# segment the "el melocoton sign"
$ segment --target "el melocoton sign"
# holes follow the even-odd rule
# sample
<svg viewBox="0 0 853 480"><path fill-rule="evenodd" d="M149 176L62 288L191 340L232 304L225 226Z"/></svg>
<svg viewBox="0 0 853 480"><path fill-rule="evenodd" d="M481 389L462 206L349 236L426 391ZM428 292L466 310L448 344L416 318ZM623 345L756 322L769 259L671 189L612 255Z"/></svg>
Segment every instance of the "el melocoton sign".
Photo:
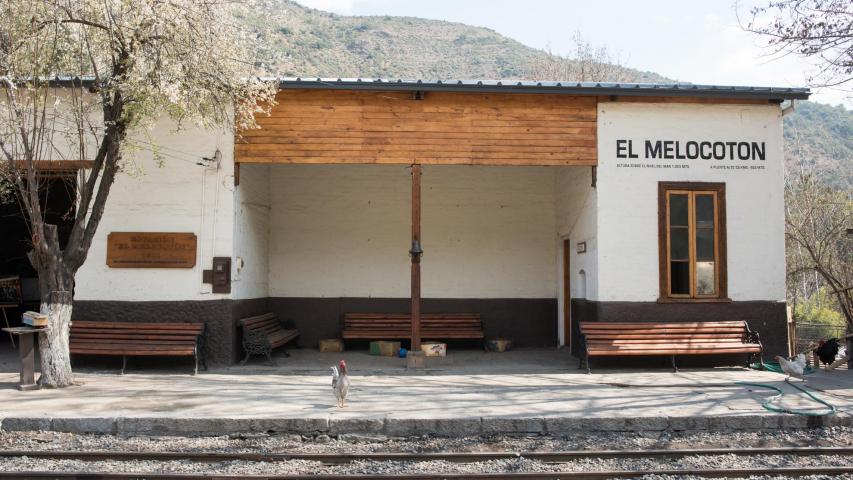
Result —
<svg viewBox="0 0 853 480"><path fill-rule="evenodd" d="M628 160L617 164L617 168L689 168L698 161L705 163L711 169L763 170L766 159L766 143L751 141L693 140L688 141L651 139L640 140L630 139L617 139L615 143L617 159ZM691 162L680 163L676 162L646 162L642 160L690 160Z"/></svg>

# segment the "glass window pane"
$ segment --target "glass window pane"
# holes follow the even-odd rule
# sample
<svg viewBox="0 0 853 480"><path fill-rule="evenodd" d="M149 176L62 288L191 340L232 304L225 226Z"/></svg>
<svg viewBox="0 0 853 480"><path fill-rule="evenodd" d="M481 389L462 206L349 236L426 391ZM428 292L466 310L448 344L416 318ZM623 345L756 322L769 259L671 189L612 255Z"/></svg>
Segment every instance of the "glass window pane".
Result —
<svg viewBox="0 0 853 480"><path fill-rule="evenodd" d="M715 294L715 263L712 261L700 262L702 261L696 263L696 295L710 295Z"/></svg>
<svg viewBox="0 0 853 480"><path fill-rule="evenodd" d="M670 232L670 261L680 260L687 261L689 258L689 230L685 227L671 227Z"/></svg>
<svg viewBox="0 0 853 480"><path fill-rule="evenodd" d="M670 272L671 294L680 294L685 295L690 293L689 264L688 262L670 262Z"/></svg>
<svg viewBox="0 0 853 480"><path fill-rule="evenodd" d="M697 262L706 261L715 261L715 251L714 232L713 228L696 228L696 258Z"/></svg>
<svg viewBox="0 0 853 480"><path fill-rule="evenodd" d="M695 197L695 210L696 228L713 228L714 224L714 199L713 195L707 194L697 194Z"/></svg>
<svg viewBox="0 0 853 480"><path fill-rule="evenodd" d="M669 221L671 226L688 226L688 194L671 194L669 198L669 209L670 217Z"/></svg>

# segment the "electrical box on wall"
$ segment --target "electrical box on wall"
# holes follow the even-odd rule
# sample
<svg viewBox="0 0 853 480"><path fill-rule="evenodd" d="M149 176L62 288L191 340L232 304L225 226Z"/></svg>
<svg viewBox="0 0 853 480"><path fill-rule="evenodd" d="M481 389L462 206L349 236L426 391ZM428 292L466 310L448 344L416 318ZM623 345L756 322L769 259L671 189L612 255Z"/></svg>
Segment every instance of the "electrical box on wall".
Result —
<svg viewBox="0 0 853 480"><path fill-rule="evenodd" d="M203 270L203 283L208 283L212 285L212 293L231 293L231 257L213 257L212 270Z"/></svg>

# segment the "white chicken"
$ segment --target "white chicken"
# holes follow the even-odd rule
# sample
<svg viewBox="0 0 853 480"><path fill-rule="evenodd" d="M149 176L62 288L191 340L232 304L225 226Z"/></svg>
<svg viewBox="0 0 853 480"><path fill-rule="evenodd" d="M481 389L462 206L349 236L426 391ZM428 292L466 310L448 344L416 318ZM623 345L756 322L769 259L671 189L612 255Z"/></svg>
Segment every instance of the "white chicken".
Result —
<svg viewBox="0 0 853 480"><path fill-rule="evenodd" d="M794 360L790 360L780 356L776 356L775 359L779 364L784 373L788 375L787 381L789 381L791 377L795 377L805 381L804 373L806 365L806 356L801 352Z"/></svg>
<svg viewBox="0 0 853 480"><path fill-rule="evenodd" d="M334 366L330 367L332 371L332 387L337 400L337 406L341 408L345 407L346 398L350 385L350 381L347 374L347 367L345 361L341 359L337 367Z"/></svg>

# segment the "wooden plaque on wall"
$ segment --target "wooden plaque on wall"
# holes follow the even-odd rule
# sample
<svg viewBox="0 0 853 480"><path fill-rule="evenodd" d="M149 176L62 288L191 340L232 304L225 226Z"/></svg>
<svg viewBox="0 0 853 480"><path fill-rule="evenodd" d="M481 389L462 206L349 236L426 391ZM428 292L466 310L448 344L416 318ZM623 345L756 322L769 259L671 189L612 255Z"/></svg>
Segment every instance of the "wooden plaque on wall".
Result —
<svg viewBox="0 0 853 480"><path fill-rule="evenodd" d="M146 232L113 232L108 235L107 250L107 266L114 268L192 268L196 265L197 238L194 233Z"/></svg>

